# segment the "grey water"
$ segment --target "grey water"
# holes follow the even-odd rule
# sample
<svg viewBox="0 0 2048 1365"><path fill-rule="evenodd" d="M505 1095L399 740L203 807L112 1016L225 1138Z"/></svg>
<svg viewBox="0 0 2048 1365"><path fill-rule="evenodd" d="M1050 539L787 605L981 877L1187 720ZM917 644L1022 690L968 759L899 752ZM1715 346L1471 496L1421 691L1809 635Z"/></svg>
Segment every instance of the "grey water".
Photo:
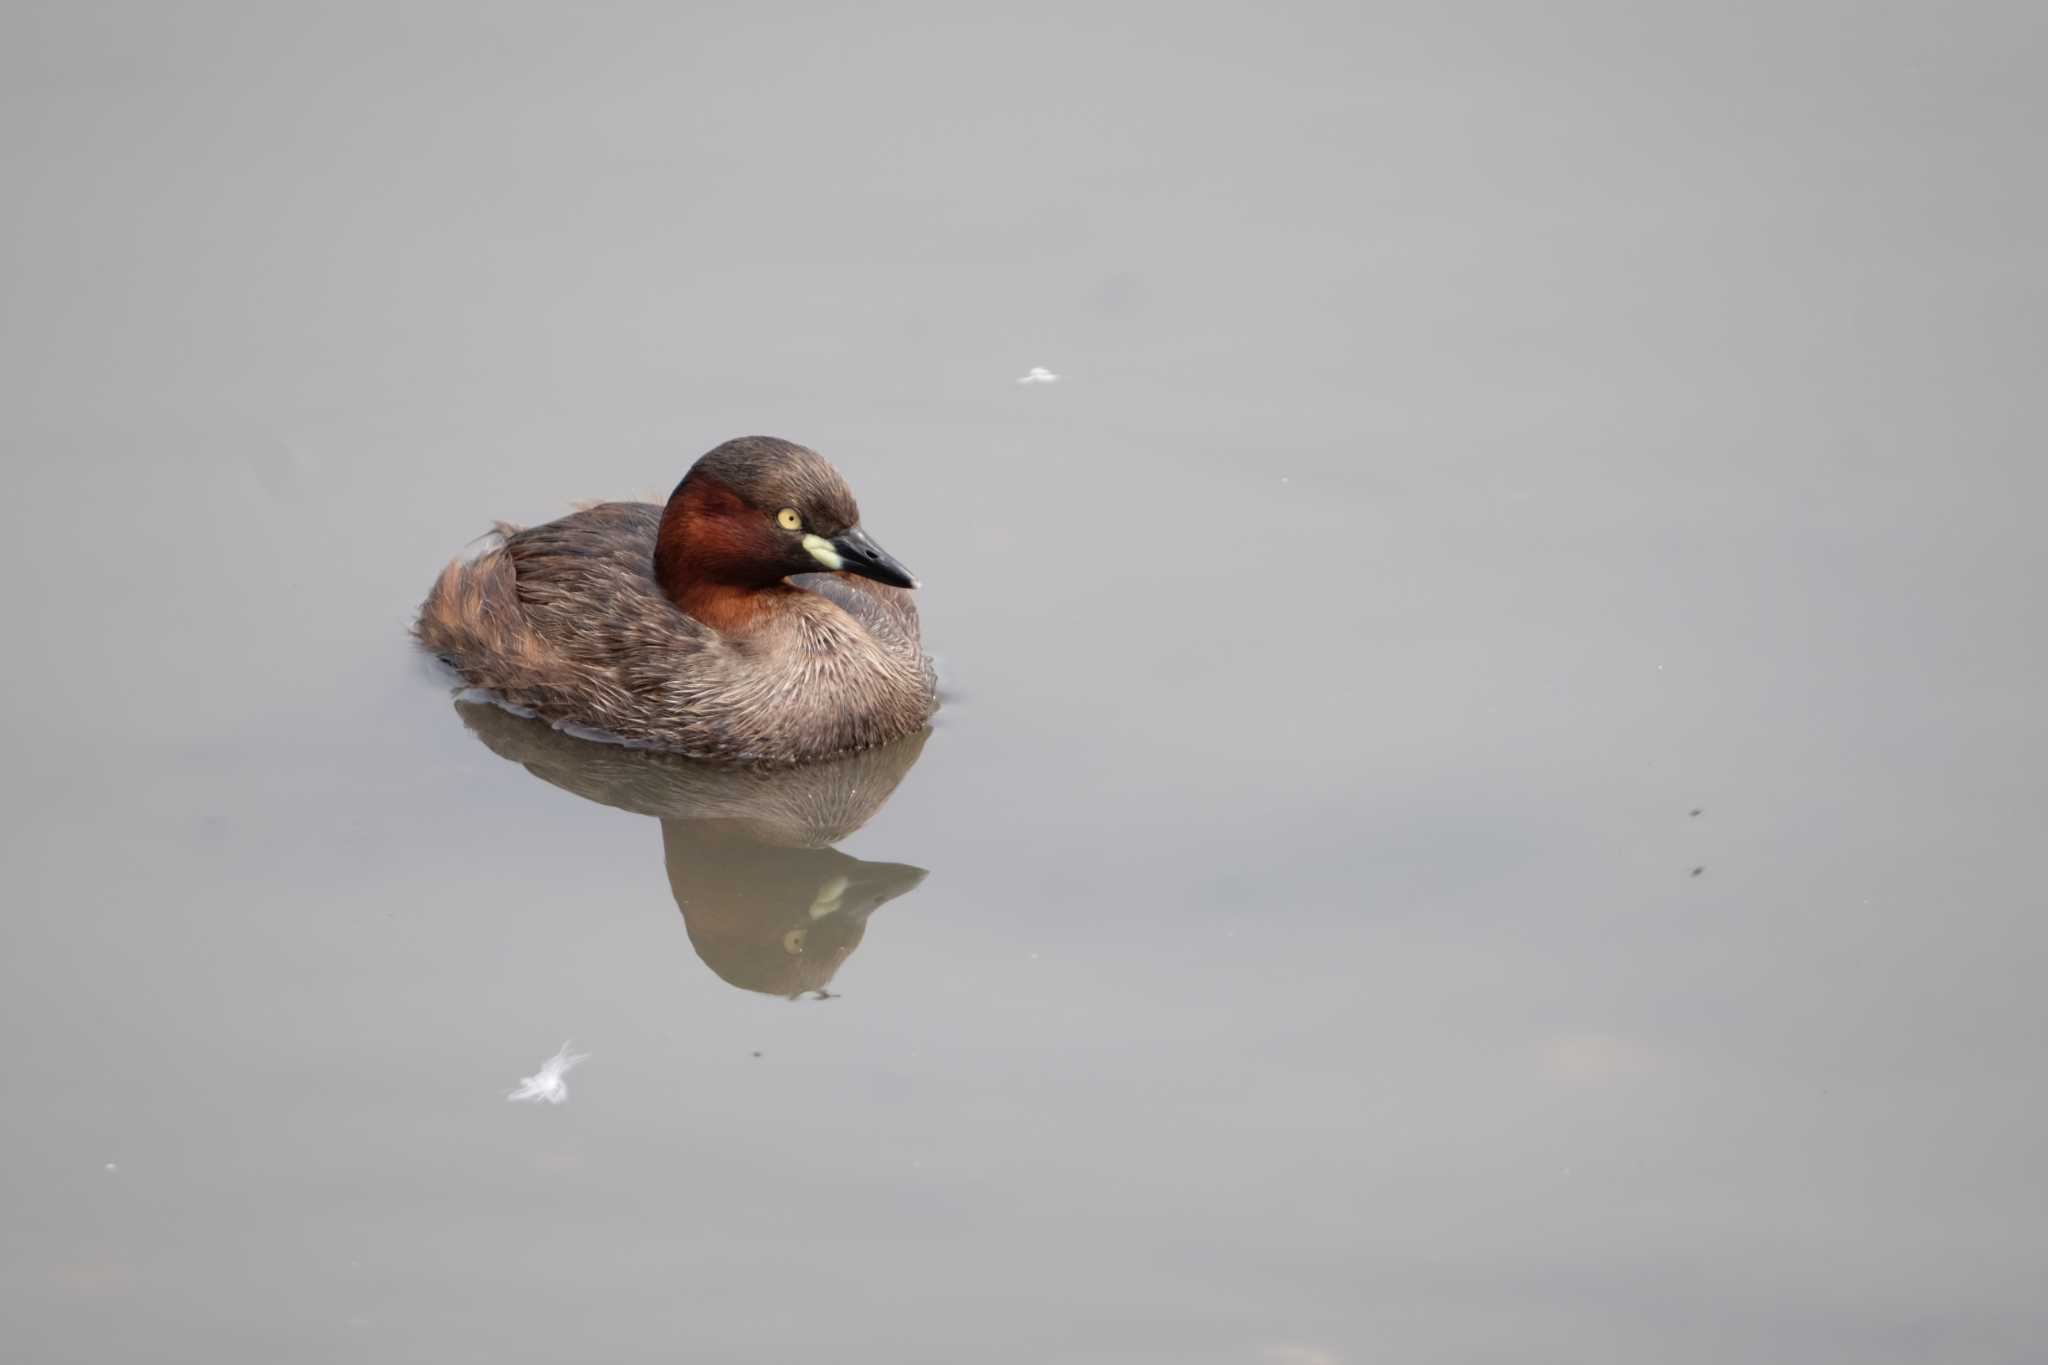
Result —
<svg viewBox="0 0 2048 1365"><path fill-rule="evenodd" d="M0 9L0 394L5 582L0 1310L8 1360L953 1362L1358 1365L1368 1361L2021 1362L2048 1336L2042 882L2048 200L2038 169L2045 21L2029 6L960 6L16 4ZM663 495L700 451L749 431L812 444L846 472L875 535L911 566L948 701L930 735L847 768L759 781L575 740L454 698L405 633L432 575L494 520L543 521L586 499ZM566 1042L585 1054L556 1105L506 1099Z"/></svg>

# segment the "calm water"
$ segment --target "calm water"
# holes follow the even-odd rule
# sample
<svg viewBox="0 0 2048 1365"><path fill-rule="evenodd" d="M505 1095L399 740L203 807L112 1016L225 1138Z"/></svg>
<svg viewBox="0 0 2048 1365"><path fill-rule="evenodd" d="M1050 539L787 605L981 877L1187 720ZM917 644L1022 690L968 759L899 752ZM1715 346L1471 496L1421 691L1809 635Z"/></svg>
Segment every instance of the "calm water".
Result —
<svg viewBox="0 0 2048 1365"><path fill-rule="evenodd" d="M0 22L6 563L4 1019L10 1052L0 1296L12 1360L946 1362L1045 1365L2037 1360L2044 1334L2043 627L2048 241L2040 12L1801 5L1752 18L1622 5L1469 12L1348 5L1206 19L1181 7L861 11L13 4ZM403 633L434 572L492 519L545 520L579 499L661 493L712 443L759 430L815 444L847 471L876 536L914 568L950 699L928 741L783 786L717 781L456 705ZM558 1107L505 1100L566 1039L586 1053Z"/></svg>

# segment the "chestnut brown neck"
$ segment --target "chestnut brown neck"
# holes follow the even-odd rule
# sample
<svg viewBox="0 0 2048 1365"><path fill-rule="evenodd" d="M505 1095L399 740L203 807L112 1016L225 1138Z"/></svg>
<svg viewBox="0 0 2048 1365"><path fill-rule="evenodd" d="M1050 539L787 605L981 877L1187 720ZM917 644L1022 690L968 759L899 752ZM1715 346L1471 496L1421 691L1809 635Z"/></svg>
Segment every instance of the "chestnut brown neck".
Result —
<svg viewBox="0 0 2048 1365"><path fill-rule="evenodd" d="M794 591L781 582L783 573L774 556L778 547L755 512L724 484L705 478L686 478L669 499L660 522L655 549L655 577L669 599L681 610L716 630L741 633L753 627L763 612L772 609L781 595Z"/></svg>

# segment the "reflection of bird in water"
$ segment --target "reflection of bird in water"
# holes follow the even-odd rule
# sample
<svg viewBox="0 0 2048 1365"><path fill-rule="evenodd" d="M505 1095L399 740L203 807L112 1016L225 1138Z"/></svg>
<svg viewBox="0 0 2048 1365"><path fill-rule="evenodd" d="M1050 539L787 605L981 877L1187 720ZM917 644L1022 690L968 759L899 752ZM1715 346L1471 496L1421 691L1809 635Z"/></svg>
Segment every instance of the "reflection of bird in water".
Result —
<svg viewBox="0 0 2048 1365"><path fill-rule="evenodd" d="M664 820L663 839L670 884L692 942L703 961L728 982L747 989L787 996L822 990L863 937L868 916L882 904L915 888L925 879L925 870L901 864L862 861L830 848L787 848L758 843L713 823Z"/></svg>
<svg viewBox="0 0 2048 1365"><path fill-rule="evenodd" d="M578 739L490 704L458 702L463 722L491 749L549 783L593 801L660 819L670 887L700 958L724 980L746 989L793 997L807 993L828 999L827 984L861 940L873 910L920 885L927 873L909 865L864 861L829 847L861 827L879 809L920 755L929 732L829 762L775 770L710 767L675 755Z"/></svg>

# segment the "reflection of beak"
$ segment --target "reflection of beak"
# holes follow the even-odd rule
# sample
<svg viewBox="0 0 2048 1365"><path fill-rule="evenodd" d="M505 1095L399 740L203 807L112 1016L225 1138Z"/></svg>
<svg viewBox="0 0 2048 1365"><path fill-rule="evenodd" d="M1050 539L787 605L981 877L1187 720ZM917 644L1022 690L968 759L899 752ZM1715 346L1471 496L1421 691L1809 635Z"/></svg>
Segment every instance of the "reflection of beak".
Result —
<svg viewBox="0 0 2048 1365"><path fill-rule="evenodd" d="M918 583L905 566L872 540L864 530L854 526L829 541L813 534L804 537L804 547L827 569L855 574L900 588L916 588Z"/></svg>

